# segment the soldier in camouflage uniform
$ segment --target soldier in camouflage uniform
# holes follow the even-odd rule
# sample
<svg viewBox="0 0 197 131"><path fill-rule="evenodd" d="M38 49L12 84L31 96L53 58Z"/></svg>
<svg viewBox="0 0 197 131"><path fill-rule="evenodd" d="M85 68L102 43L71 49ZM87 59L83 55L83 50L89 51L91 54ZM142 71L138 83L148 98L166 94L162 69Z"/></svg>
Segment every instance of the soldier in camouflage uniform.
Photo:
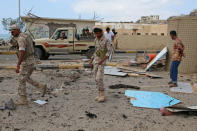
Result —
<svg viewBox="0 0 197 131"><path fill-rule="evenodd" d="M46 90L46 85L39 84L39 83L31 79L30 76L32 75L34 68L35 61L34 56L33 40L32 39L27 33L22 33L20 32L20 28L16 25L12 25L10 28L10 29L12 36L17 37L18 37L17 41L18 45L18 62L17 66L16 73L19 73L19 82L18 93L20 97L20 98L16 104L20 105L24 105L28 104L26 90L26 82L27 82L41 89L44 97ZM20 69L21 67L21 71Z"/></svg>
<svg viewBox="0 0 197 131"><path fill-rule="evenodd" d="M95 36L96 34L95 45L96 49L94 54L90 62L90 64L91 66L93 62L93 70L96 83L97 87L99 91L99 95L95 100L99 102L103 102L105 101L104 86L103 82L104 72L104 67L106 63L106 60L109 56L110 51L111 47L111 45L110 41L106 38L105 37L101 28L95 28L94 30Z"/></svg>

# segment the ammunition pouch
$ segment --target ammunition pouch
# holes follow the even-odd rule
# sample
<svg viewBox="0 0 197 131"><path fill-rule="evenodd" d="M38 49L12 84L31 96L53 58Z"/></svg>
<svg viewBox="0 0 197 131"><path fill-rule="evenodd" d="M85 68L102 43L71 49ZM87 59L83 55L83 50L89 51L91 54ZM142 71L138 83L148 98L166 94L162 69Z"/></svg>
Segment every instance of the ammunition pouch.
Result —
<svg viewBox="0 0 197 131"><path fill-rule="evenodd" d="M107 50L105 49L98 49L100 50L96 50L96 55L101 59L102 59L106 56Z"/></svg>

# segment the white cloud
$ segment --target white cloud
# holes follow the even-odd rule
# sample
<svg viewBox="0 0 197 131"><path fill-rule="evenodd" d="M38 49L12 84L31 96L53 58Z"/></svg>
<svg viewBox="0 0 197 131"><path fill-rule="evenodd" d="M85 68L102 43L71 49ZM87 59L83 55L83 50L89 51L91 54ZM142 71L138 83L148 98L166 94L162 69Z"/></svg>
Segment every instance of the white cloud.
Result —
<svg viewBox="0 0 197 131"><path fill-rule="evenodd" d="M159 15L163 17L161 18L166 18L172 15L174 15L168 8L169 5L174 5L181 4L179 3L185 0L174 0L172 3L172 0L77 0L79 1L73 4L73 9L76 13L83 14L93 14L94 10L100 17L104 17L107 21L113 20L111 21L127 21L136 20L140 18L140 16L153 15Z"/></svg>

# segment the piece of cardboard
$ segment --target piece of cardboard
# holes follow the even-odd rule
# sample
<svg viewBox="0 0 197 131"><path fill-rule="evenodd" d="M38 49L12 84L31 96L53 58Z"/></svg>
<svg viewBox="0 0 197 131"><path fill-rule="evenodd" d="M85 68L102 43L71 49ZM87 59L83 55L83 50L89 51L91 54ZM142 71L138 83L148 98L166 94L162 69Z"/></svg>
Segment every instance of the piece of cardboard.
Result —
<svg viewBox="0 0 197 131"><path fill-rule="evenodd" d="M131 97L137 99L135 100L130 101L130 102L133 106L146 108L150 108L159 109L163 107L169 107L174 105L180 103L180 101L163 93L159 92L155 92L141 91L126 90L125 93L126 96L130 98Z"/></svg>

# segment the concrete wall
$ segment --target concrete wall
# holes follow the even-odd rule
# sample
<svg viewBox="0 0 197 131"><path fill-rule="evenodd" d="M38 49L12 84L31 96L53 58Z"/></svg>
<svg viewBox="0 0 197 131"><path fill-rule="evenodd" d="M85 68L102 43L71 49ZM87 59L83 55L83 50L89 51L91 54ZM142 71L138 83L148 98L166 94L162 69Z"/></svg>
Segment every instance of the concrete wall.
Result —
<svg viewBox="0 0 197 131"><path fill-rule="evenodd" d="M166 36L136 36L124 35L120 35L118 36L119 46L118 44L119 49L124 50L160 50L162 49L167 45L168 41L168 37Z"/></svg>
<svg viewBox="0 0 197 131"><path fill-rule="evenodd" d="M197 55L197 17L187 16L183 17L178 17L172 18L168 20L168 31L169 33L172 29L173 30L177 31L178 36L182 41L185 47L185 51L186 58L184 58L179 68L179 72L184 73L196 73L197 71L197 59L196 61ZM173 46L174 42L171 40L169 40L168 45L169 53L168 66L168 70L170 69L170 65L172 54Z"/></svg>
<svg viewBox="0 0 197 131"><path fill-rule="evenodd" d="M167 35L167 26L169 25L165 24L144 24L128 23L120 23L116 22L118 23L97 22L96 25L100 27L105 31L106 27L110 27L112 29L116 29L116 31L120 34L137 35L137 33L140 33L140 35L152 35L152 33L157 34L159 36L161 36L161 34Z"/></svg>

